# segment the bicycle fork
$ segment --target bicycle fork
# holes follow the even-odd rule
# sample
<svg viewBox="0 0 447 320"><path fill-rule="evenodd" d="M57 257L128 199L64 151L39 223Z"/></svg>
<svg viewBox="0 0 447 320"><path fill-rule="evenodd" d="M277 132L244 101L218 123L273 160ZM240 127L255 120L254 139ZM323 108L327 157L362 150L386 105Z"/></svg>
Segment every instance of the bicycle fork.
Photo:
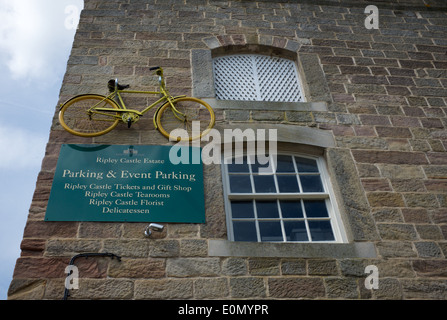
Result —
<svg viewBox="0 0 447 320"><path fill-rule="evenodd" d="M186 114L184 114L178 110L172 100L183 97L187 97L184 95L180 96L173 97L171 98L167 96L166 98L168 101L158 108L155 114L153 120L154 126L157 130L158 128L158 126L156 122L157 115L160 111L163 106L168 103L170 104L171 110L176 118L181 122L186 122L187 118Z"/></svg>
<svg viewBox="0 0 447 320"><path fill-rule="evenodd" d="M186 119L186 114L184 114L178 110L177 109L171 99L171 97L167 91L162 87L162 92L166 97L170 105L174 115L179 121L184 122L188 119ZM178 115L181 115L182 117L181 119ZM176 98L180 98L178 97L173 98L175 99ZM181 97L183 96L179 96Z"/></svg>

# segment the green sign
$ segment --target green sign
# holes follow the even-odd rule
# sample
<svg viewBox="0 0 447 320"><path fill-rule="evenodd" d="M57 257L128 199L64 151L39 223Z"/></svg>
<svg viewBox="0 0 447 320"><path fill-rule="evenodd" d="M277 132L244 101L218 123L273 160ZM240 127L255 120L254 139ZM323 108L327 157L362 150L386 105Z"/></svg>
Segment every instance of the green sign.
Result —
<svg viewBox="0 0 447 320"><path fill-rule="evenodd" d="M200 153L202 149L193 147L102 145L62 145L45 218L46 221L116 221L139 222L205 223L203 172Z"/></svg>

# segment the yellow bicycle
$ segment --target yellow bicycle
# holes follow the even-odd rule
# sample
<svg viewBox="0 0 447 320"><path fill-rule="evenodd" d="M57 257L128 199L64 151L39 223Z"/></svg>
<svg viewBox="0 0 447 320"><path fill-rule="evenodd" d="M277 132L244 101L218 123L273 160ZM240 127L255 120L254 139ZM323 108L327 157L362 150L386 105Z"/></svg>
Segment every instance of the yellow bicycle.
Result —
<svg viewBox="0 0 447 320"><path fill-rule="evenodd" d="M158 75L159 85L159 91L142 91L126 90L131 86L119 84L117 79L108 81L108 88L111 93L107 96L92 94L85 94L76 96L63 104L60 109L59 120L63 128L72 134L83 137L94 137L108 133L116 127L120 121L125 122L129 128L151 109L160 105L156 111L153 120L155 128L172 141L190 141L198 139L209 133L215 123L215 115L213 109L205 102L196 98L184 96L173 97L168 92L161 67L150 68ZM160 99L140 111L127 108L122 98L121 93L128 94L137 94L160 95ZM181 128L186 131L174 131Z"/></svg>

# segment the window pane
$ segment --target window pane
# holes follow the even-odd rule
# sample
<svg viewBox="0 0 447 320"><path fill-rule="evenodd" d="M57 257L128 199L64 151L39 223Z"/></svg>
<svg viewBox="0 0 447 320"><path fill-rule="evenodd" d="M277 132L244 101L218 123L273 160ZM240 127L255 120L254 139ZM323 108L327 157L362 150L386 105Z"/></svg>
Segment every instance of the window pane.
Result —
<svg viewBox="0 0 447 320"><path fill-rule="evenodd" d="M300 201L280 201L280 204L283 218L303 218L302 206Z"/></svg>
<svg viewBox="0 0 447 320"><path fill-rule="evenodd" d="M316 160L312 159L303 158L297 157L295 157L296 162L299 174L300 173L315 173L319 172Z"/></svg>
<svg viewBox="0 0 447 320"><path fill-rule="evenodd" d="M249 168L247 162L247 157L236 157L238 158L228 159L224 162L227 163L228 172L233 173L249 173Z"/></svg>
<svg viewBox="0 0 447 320"><path fill-rule="evenodd" d="M286 173L295 172L295 170L291 156L278 155L277 158L277 172L282 173Z"/></svg>
<svg viewBox="0 0 447 320"><path fill-rule="evenodd" d="M329 221L309 221L309 226L311 234L312 240L315 241L332 241L335 239L333 234L331 225Z"/></svg>
<svg viewBox="0 0 447 320"><path fill-rule="evenodd" d="M277 203L276 201L256 201L256 205L257 213L258 218L279 218L279 213Z"/></svg>
<svg viewBox="0 0 447 320"><path fill-rule="evenodd" d="M315 175L305 176L301 175L300 177L301 183L303 190L303 192L324 192L324 189L319 175Z"/></svg>
<svg viewBox="0 0 447 320"><path fill-rule="evenodd" d="M267 155L263 155L261 158L261 159L257 156L252 156L251 161L252 172L255 174L259 173L259 169L261 168L263 169L262 173L273 173L273 166L270 167L270 157ZM259 160L261 160L263 163L262 165Z"/></svg>
<svg viewBox="0 0 447 320"><path fill-rule="evenodd" d="M279 221L275 222L259 222L260 233L261 237L261 241L283 241L281 226Z"/></svg>
<svg viewBox="0 0 447 320"><path fill-rule="evenodd" d="M279 192L284 193L299 193L299 188L297 180L297 178L295 175L291 176L282 176L278 175L277 178L279 190Z"/></svg>
<svg viewBox="0 0 447 320"><path fill-rule="evenodd" d="M254 176L254 181L256 193L275 193L276 189L273 175L262 175L260 176Z"/></svg>
<svg viewBox="0 0 447 320"><path fill-rule="evenodd" d="M247 163L241 164L237 164L233 163L227 165L229 173L247 173L249 172L249 168Z"/></svg>
<svg viewBox="0 0 447 320"><path fill-rule="evenodd" d="M233 224L234 241L252 241L257 242L257 236L255 222L253 221L234 221Z"/></svg>
<svg viewBox="0 0 447 320"><path fill-rule="evenodd" d="M323 200L310 200L308 201L304 201L304 205L306 212L306 214L308 218L312 218L329 217L325 201Z"/></svg>
<svg viewBox="0 0 447 320"><path fill-rule="evenodd" d="M252 193L251 183L250 178L250 176L246 175L231 175L229 176L230 184L230 189L232 193Z"/></svg>
<svg viewBox="0 0 447 320"><path fill-rule="evenodd" d="M253 202L251 201L240 201L236 202L231 202L232 218L236 219L239 218L254 218Z"/></svg>
<svg viewBox="0 0 447 320"><path fill-rule="evenodd" d="M285 221L284 224L286 235L287 242L288 241L308 241L308 238L306 230L305 222L303 221Z"/></svg>

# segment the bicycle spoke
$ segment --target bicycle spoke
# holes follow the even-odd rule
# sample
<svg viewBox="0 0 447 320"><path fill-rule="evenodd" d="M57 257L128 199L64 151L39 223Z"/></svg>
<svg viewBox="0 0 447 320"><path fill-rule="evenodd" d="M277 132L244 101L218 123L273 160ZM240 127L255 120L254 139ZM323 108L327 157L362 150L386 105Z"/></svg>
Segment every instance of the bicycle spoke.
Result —
<svg viewBox="0 0 447 320"><path fill-rule="evenodd" d="M109 131L115 127L118 122L117 113L113 112L98 112L94 111L94 108L107 108L112 110L117 108L111 101L103 97L95 95L86 95L74 98L65 104L61 110L60 120L62 125L73 134L84 136L92 136L102 134Z"/></svg>
<svg viewBox="0 0 447 320"><path fill-rule="evenodd" d="M159 121L159 124L162 128L161 132L167 136L175 129L184 129L188 135L188 137L196 139L202 135L207 130L211 128L214 124L214 114L211 108L205 106L205 105L201 100L193 98L185 97L186 98L181 98L174 101L174 105L175 109L170 106L172 105L166 105L160 112L158 117Z"/></svg>

